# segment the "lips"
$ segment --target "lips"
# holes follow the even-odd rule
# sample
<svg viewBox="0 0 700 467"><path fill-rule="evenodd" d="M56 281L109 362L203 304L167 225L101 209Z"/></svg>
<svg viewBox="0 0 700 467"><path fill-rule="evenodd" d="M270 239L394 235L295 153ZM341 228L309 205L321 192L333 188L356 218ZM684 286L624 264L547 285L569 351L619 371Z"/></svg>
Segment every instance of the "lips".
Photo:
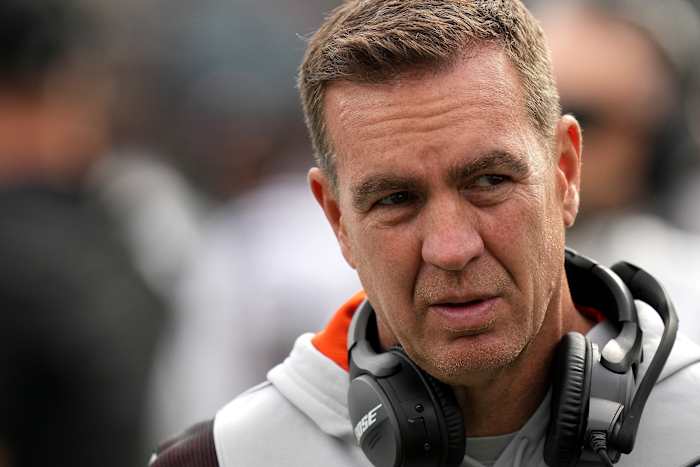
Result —
<svg viewBox="0 0 700 467"><path fill-rule="evenodd" d="M496 317L496 307L500 299L494 296L482 296L474 298L464 298L466 299L452 298L442 299L429 306L429 311L446 327L452 330L474 334L486 331L493 325Z"/></svg>
<svg viewBox="0 0 700 467"><path fill-rule="evenodd" d="M457 307L466 305L470 305L477 304L486 300L493 297L480 297L482 298L464 299L446 299L434 302L432 306L444 306L451 307L449 306Z"/></svg>

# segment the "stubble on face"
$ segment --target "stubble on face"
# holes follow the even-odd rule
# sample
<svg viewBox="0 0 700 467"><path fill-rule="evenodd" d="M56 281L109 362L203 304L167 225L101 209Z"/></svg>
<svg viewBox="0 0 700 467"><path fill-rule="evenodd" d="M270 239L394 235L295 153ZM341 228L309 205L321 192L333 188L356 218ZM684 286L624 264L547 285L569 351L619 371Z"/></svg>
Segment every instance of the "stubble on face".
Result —
<svg viewBox="0 0 700 467"><path fill-rule="evenodd" d="M341 219L342 229L364 287L379 316L380 331L385 347L400 344L418 365L443 381L456 385L466 385L472 375L506 368L516 363L540 332L553 291L558 286L554 252L539 246L541 242L561 242L551 230L558 229L545 218L554 213L554 196L545 185L550 172L518 183L513 195L498 208L470 210L483 224L489 251L462 271L452 272L426 265L417 245L425 233L412 222L383 225L370 214L353 212L347 187L372 169L387 172L397 164L404 168L403 173L417 173L421 180L432 187L435 182L433 165L420 157L446 158L462 162L478 155L483 141L493 139L498 149L515 145L528 154L528 163L534 172L539 172L549 159L544 145L533 144L525 133L534 131L529 124L520 92L492 77L499 76L517 83L515 73L504 57L485 49L486 56L476 54L466 61L476 60L461 70L473 84L465 93L461 87L463 79L446 83L463 93L465 102L461 109L472 108L470 115L459 109L453 110L455 100L439 93L442 86L431 81L444 78L456 70L432 77L418 77L390 87L347 84L328 89L334 98L329 127L340 156L338 167L344 197L345 218ZM479 333L460 332L431 317L429 305L454 291L480 291L499 297L498 311ZM452 116L467 125L457 135ZM442 102L450 102L450 108L425 111ZM430 78L430 86L423 87L420 80ZM387 116L370 122L368 115ZM437 150L425 144L433 134L436 140L430 142ZM436 162L437 170L444 170L443 162ZM391 106L396 106L401 112L391 114ZM422 101L415 97L414 91L421 93Z"/></svg>
<svg viewBox="0 0 700 467"><path fill-rule="evenodd" d="M414 327L426 333L413 333L409 336L402 336L403 332L399 332L407 352L420 366L442 381L455 385L469 385L474 378L509 367L527 350L529 343L539 331L545 316L530 309L515 309L515 304L528 303L507 271L494 261L484 259L484 265L476 265L480 274L458 273L445 273L437 271L420 275L416 285L414 300L416 313L415 320L420 324L430 313L428 306L455 290L482 290L498 298L499 313L480 329L463 330L420 325ZM510 339L497 338L499 334Z"/></svg>

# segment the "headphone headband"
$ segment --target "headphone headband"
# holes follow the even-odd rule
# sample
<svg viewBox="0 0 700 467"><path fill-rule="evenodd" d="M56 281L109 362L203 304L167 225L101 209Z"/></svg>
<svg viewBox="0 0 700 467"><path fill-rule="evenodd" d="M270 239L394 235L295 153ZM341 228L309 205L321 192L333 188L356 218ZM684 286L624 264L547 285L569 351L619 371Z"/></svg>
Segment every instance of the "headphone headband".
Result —
<svg viewBox="0 0 700 467"><path fill-rule="evenodd" d="M618 336L607 343L601 351L601 363L609 370L619 374L625 374L632 366L635 370L641 360L642 344L642 332L638 325L638 317L633 295L620 276L611 270L584 256L579 254L575 250L567 248L565 255L565 266L572 297L576 304L594 308L604 312L607 318L613 322L618 330Z"/></svg>
<svg viewBox="0 0 700 467"><path fill-rule="evenodd" d="M633 449L636 435L644 407L652 389L658 379L675 343L678 327L678 318L673 304L663 286L652 276L643 270L627 262L620 262L611 267L613 271L618 274L634 296L654 308L661 317L664 325L662 337L655 354L636 392L630 409L627 413L617 434L615 442L621 452L629 454Z"/></svg>

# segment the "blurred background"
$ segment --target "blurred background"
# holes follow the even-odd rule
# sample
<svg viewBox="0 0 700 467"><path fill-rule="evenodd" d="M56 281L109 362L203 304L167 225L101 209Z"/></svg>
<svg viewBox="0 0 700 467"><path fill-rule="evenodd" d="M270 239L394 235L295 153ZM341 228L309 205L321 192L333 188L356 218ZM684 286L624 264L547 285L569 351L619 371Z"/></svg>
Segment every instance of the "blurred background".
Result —
<svg viewBox="0 0 700 467"><path fill-rule="evenodd" d="M338 0L121 0L1 0L0 5L0 335L0 467L144 465L154 444L198 421L213 417L217 409L245 388L264 380L267 369L283 359L298 334L320 329L334 310L361 286L344 262L331 231L306 186L305 172L313 164L295 87L295 74L308 37ZM681 315L681 329L700 342L700 56L700 1L543 1L528 2L542 22L550 43L564 110L578 117L584 129L584 170L581 214L568 243L607 264L626 258L653 272L669 287Z"/></svg>

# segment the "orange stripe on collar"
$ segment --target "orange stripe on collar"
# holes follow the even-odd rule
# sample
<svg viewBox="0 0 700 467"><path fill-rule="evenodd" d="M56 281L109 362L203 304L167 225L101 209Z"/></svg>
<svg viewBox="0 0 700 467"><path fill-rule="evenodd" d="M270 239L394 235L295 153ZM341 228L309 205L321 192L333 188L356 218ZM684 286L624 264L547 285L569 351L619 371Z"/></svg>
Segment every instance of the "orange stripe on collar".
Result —
<svg viewBox="0 0 700 467"><path fill-rule="evenodd" d="M576 305L577 310L585 317L590 320L597 324L598 323L606 320L605 314L596 308L579 305Z"/></svg>
<svg viewBox="0 0 700 467"><path fill-rule="evenodd" d="M349 369L347 350L347 335L350 324L355 311L366 297L365 291L360 291L340 307L338 311L335 313L326 327L312 338L312 344L324 355L333 361L346 371L350 370Z"/></svg>

